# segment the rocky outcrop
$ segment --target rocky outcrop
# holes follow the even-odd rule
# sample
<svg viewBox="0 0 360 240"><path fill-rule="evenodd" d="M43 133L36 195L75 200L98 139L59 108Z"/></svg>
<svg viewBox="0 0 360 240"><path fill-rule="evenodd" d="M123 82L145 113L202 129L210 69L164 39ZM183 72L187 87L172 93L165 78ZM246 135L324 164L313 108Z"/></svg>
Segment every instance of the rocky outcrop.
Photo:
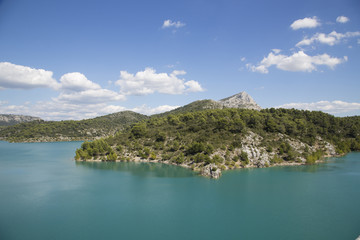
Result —
<svg viewBox="0 0 360 240"><path fill-rule="evenodd" d="M0 126L7 126L14 125L19 123L35 121L41 121L42 119L38 117L27 116L23 115L2 114L0 114L0 115Z"/></svg>
<svg viewBox="0 0 360 240"><path fill-rule="evenodd" d="M222 99L218 101L220 103L224 106L222 107L231 108L244 108L248 109L261 110L261 108L253 99L250 95L243 91L239 93L234 95L227 98Z"/></svg>
<svg viewBox="0 0 360 240"><path fill-rule="evenodd" d="M208 164L201 169L200 173L201 175L216 179L220 178L221 174L221 169L214 164Z"/></svg>

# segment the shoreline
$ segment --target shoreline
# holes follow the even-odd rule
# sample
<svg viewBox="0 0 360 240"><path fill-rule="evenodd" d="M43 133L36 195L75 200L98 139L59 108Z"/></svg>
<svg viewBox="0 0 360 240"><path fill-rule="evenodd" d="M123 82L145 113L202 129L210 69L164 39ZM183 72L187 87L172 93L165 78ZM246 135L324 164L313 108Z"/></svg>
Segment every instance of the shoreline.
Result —
<svg viewBox="0 0 360 240"><path fill-rule="evenodd" d="M120 160L110 161L98 159L80 160L73 159L74 161L83 162L112 162L116 163L123 162L149 163L158 163L170 165L177 166L189 169L195 172L199 173L200 176L203 176L217 179L221 176L223 171L233 170L240 169L249 169L264 168L277 167L296 166L309 165L313 165L326 162L326 159L335 157L335 158L344 156L347 154L337 154L335 155L327 155L318 160L313 164L306 164L306 162L288 162L284 161L280 163L274 163L274 164L262 167L259 167L253 164L249 164L244 166L240 165L241 164L234 165L234 167L221 170L220 167L212 163L201 167L199 166L194 167L195 164L193 162L188 164L177 164L168 160L163 161L159 159L151 160L143 159L139 157L135 157L135 159L129 160ZM214 167L217 170L213 170ZM209 168L210 169L206 169L206 167Z"/></svg>

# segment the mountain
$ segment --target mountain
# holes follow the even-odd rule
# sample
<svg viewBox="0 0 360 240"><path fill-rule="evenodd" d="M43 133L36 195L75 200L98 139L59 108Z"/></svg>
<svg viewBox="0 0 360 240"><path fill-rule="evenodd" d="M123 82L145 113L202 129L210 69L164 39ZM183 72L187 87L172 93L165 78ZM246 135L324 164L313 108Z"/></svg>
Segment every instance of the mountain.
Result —
<svg viewBox="0 0 360 240"><path fill-rule="evenodd" d="M201 110L213 109L234 108L246 109L261 110L261 108L253 99L250 95L243 91L227 98L222 99L218 101L213 100L209 99L195 101L191 103L186 105L164 113L153 115L151 116L165 116L171 114L184 113L189 112L193 112Z"/></svg>
<svg viewBox="0 0 360 240"><path fill-rule="evenodd" d="M223 105L216 101L208 99L204 100L201 100L195 101L191 103L175 109L167 112L152 115L152 117L157 116L157 117L170 115L171 114L177 114L181 113L192 112L209 109L222 109L223 107Z"/></svg>
<svg viewBox="0 0 360 240"><path fill-rule="evenodd" d="M7 126L14 125L19 123L35 121L42 121L42 119L38 117L28 116L22 115L4 114L0 114L0 126Z"/></svg>
<svg viewBox="0 0 360 240"><path fill-rule="evenodd" d="M238 108L259 110L261 109L253 99L245 92L240 93L218 101L212 100L199 100L173 110L164 113L148 116L129 111L125 111L85 120L75 121L70 120L64 121L44 121L38 118L34 118L26 116L18 116L12 119L18 119L29 120L33 119L39 121L26 122L24 121L19 124L12 126L4 127L0 129L0 139L19 142L23 141L26 142L59 141L90 140L115 134L117 131L122 130L134 123L154 117L161 117L176 114L195 112L202 110L220 109L227 108ZM7 115L10 116L15 116L17 115ZM12 122L15 124L15 120Z"/></svg>
<svg viewBox="0 0 360 240"><path fill-rule="evenodd" d="M90 119L76 121L72 120L60 121L37 121L22 123L13 126L9 126L0 130L0 138L8 141L23 142L35 142L58 141L90 140L115 134L117 131L125 129L128 126L136 122L149 118L148 116L130 111L124 111Z"/></svg>
<svg viewBox="0 0 360 240"><path fill-rule="evenodd" d="M230 97L219 100L218 102L227 108L241 108L248 109L261 110L261 108L253 99L250 95L243 91Z"/></svg>

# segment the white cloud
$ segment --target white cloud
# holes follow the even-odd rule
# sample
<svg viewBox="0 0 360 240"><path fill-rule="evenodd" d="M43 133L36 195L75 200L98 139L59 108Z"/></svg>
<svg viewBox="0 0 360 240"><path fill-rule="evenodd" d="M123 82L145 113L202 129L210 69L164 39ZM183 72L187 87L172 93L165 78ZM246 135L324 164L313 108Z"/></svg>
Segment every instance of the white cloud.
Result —
<svg viewBox="0 0 360 240"><path fill-rule="evenodd" d="M40 69L31 68L26 66L18 65L7 62L0 62L0 88L13 88L20 89L43 88L49 88L58 89L60 85L53 77L53 72Z"/></svg>
<svg viewBox="0 0 360 240"><path fill-rule="evenodd" d="M56 98L53 100L67 102L88 104L89 103L101 103L115 101L125 100L125 96L110 90L106 89L90 89L85 91L75 92L66 93L64 92L62 93Z"/></svg>
<svg viewBox="0 0 360 240"><path fill-rule="evenodd" d="M343 23L345 23L349 21L350 19L348 17L344 16L339 16L336 18L336 22Z"/></svg>
<svg viewBox="0 0 360 240"><path fill-rule="evenodd" d="M204 91L204 90L198 82L193 80L191 80L186 82L183 84L187 87L186 91L189 92L199 92Z"/></svg>
<svg viewBox="0 0 360 240"><path fill-rule="evenodd" d="M12 105L6 105L0 106L0 110L2 113L27 115L40 117L45 120L76 120L90 118L110 113L105 111L106 104L89 104L85 107L82 105L78 105L73 103L69 103L53 101L39 101L34 104Z"/></svg>
<svg viewBox="0 0 360 240"><path fill-rule="evenodd" d="M162 27L163 28L171 28L169 27L179 28L185 26L186 24L179 21L175 22L171 21L173 20L168 19L164 21Z"/></svg>
<svg viewBox="0 0 360 240"><path fill-rule="evenodd" d="M293 30L297 30L303 28L313 28L317 27L321 25L319 21L316 16L315 16L311 18L307 18L299 19L293 22L290 26Z"/></svg>
<svg viewBox="0 0 360 240"><path fill-rule="evenodd" d="M162 105L154 108L149 107L146 105L141 105L141 106L131 109L132 111L147 115L151 115L165 112L170 111L179 107L179 106Z"/></svg>
<svg viewBox="0 0 360 240"><path fill-rule="evenodd" d="M143 71L137 72L136 74L132 74L125 71L120 71L120 79L115 83L121 87L121 93L128 95L144 95L151 94L156 92L168 94L182 94L186 92L198 92L203 90L199 83L193 80L187 81L178 77L178 76L187 74L185 71L174 70L171 74L165 73L158 73L152 68L147 68Z"/></svg>
<svg viewBox="0 0 360 240"><path fill-rule="evenodd" d="M63 75L60 79L61 87L63 90L78 91L90 90L101 89L100 85L97 84L87 79L85 75L81 73L77 72L72 72L74 73L68 73Z"/></svg>
<svg viewBox="0 0 360 240"><path fill-rule="evenodd" d="M276 54L278 54L282 51L279 49L272 49L272 51Z"/></svg>
<svg viewBox="0 0 360 240"><path fill-rule="evenodd" d="M330 57L328 54L317 55L315 56L310 56L303 52L304 51L300 51L290 56L283 55L279 54L278 55L270 52L267 57L264 57L262 61L256 66L249 64L246 65L248 69L254 72L269 73L268 68L274 65L279 69L286 71L294 71L311 72L317 70L317 66L322 65L329 66L327 67L333 68L337 65L345 61L347 61L347 57L341 58Z"/></svg>
<svg viewBox="0 0 360 240"><path fill-rule="evenodd" d="M99 85L87 79L85 75L81 73L76 72L64 74L60 79L61 87L61 93L57 98L53 98L54 101L66 102L70 103L83 104L97 104L121 100L125 100L125 96L116 92L106 89L104 89Z"/></svg>
<svg viewBox="0 0 360 240"><path fill-rule="evenodd" d="M122 111L129 110L143 114L150 115L164 112L172 110L180 106L174 106L164 105L153 108L149 107L146 105L139 106L131 109L116 105L111 105L104 103L96 103L78 104L73 102L49 101L40 101L34 104L29 103L25 103L21 105L10 105L4 102L0 104L0 112L4 114L17 114L35 116L40 117L45 120L78 120L92 118L109 114Z"/></svg>
<svg viewBox="0 0 360 240"><path fill-rule="evenodd" d="M347 112L356 111L360 110L360 103L350 103L342 101L337 100L335 101L322 101L310 103L290 103L279 106L277 107L280 108L291 108L316 111L321 111L333 114L345 113Z"/></svg>
<svg viewBox="0 0 360 240"><path fill-rule="evenodd" d="M352 37L360 36L360 32L359 31L355 32L347 32L343 34L342 33L338 33L335 31L330 32L332 33L327 34L321 33L317 33L310 38L305 38L301 41L296 44L297 47L301 46L314 44L312 43L317 42L324 44L326 44L332 46L336 44L340 43L341 40L344 39Z"/></svg>

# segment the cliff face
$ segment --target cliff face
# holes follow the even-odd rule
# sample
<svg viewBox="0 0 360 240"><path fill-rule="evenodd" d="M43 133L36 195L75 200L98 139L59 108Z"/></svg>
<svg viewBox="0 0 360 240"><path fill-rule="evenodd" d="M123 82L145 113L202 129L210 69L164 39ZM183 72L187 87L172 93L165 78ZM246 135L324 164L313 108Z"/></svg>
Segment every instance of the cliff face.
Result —
<svg viewBox="0 0 360 240"><path fill-rule="evenodd" d="M234 95L227 98L222 99L218 101L223 107L232 108L243 108L248 109L261 110L261 108L253 99L250 95L245 92L241 92L239 93Z"/></svg>
<svg viewBox="0 0 360 240"><path fill-rule="evenodd" d="M42 119L38 117L27 116L21 115L4 114L0 114L0 126L7 126L14 125L19 123L35 121L41 121Z"/></svg>

